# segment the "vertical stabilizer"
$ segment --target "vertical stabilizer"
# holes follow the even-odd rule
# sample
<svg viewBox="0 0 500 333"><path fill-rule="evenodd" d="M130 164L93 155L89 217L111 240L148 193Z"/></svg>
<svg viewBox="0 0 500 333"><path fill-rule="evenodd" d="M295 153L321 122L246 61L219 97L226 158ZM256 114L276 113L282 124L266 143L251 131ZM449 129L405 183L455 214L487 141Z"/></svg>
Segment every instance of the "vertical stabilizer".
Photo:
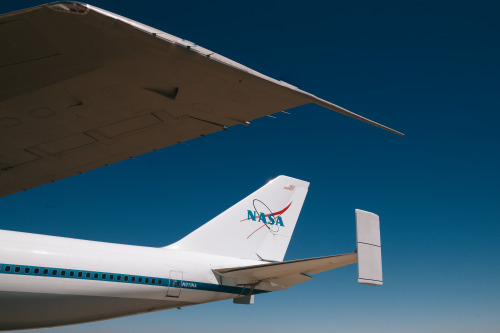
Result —
<svg viewBox="0 0 500 333"><path fill-rule="evenodd" d="M356 210L357 251L358 263L358 283L373 285L383 285L381 252L380 229L379 216L375 214L357 209Z"/></svg>
<svg viewBox="0 0 500 333"><path fill-rule="evenodd" d="M308 190L309 183L301 180L285 176L279 176L261 188L177 242L167 248L221 255L247 259L271 261L282 261L284 257L302 206Z"/></svg>

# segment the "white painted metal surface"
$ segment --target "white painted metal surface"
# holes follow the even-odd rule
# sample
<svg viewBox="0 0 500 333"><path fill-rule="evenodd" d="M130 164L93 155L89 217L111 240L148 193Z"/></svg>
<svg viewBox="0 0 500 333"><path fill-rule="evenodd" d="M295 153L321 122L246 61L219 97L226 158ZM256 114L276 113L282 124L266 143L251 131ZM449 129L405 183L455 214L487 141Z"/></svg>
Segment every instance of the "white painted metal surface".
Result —
<svg viewBox="0 0 500 333"><path fill-rule="evenodd" d="M362 210L356 209L357 250L358 262L358 282L363 284L378 285L383 285L380 231L380 225L378 215L368 212Z"/></svg>
<svg viewBox="0 0 500 333"><path fill-rule="evenodd" d="M226 255L255 260L282 261L294 230L297 220L308 190L309 183L304 181L284 176L280 176L267 184L179 241L167 247L169 248L190 251Z"/></svg>

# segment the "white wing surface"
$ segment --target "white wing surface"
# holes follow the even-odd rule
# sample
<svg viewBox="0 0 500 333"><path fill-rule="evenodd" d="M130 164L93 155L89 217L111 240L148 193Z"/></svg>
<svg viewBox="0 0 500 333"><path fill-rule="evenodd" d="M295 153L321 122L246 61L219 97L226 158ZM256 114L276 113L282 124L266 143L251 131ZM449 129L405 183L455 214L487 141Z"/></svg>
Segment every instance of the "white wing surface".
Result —
<svg viewBox="0 0 500 333"><path fill-rule="evenodd" d="M398 134L400 133L316 97L284 82L275 80L185 40L92 6L68 2L58 2L0 16L0 41L2 48L0 55L0 196L4 196L188 140L274 113L308 103L315 103Z"/></svg>

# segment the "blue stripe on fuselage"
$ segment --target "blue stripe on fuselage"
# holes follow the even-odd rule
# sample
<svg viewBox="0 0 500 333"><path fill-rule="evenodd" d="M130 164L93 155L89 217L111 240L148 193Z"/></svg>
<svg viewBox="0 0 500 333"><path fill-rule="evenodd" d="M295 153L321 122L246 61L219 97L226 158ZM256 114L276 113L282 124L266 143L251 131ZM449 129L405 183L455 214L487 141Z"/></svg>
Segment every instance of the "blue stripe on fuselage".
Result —
<svg viewBox="0 0 500 333"><path fill-rule="evenodd" d="M17 265L0 263L0 274L5 274L29 276L36 276L48 278L59 278L83 280L104 281L109 282L147 285L161 287L170 287L177 288L174 284L175 280L167 278L156 277L124 274L109 272L94 271L62 268L37 266ZM184 289L198 290L236 294L247 294L251 291L250 288L244 288L240 287L206 283L194 281L188 281L182 280L179 288ZM269 292L264 290L253 290L251 294L259 294Z"/></svg>

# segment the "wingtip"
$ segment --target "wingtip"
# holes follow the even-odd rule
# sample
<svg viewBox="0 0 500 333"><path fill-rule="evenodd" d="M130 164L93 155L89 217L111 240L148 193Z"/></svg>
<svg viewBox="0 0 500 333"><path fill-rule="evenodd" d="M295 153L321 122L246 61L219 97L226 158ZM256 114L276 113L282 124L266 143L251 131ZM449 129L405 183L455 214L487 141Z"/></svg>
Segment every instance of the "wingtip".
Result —
<svg viewBox="0 0 500 333"><path fill-rule="evenodd" d="M391 132L400 136L405 137L405 134L403 133L388 127L384 126L385 125L380 125L379 127Z"/></svg>
<svg viewBox="0 0 500 333"><path fill-rule="evenodd" d="M403 137L405 136L405 134L389 127L381 124L369 119L357 114L337 105L317 97L311 94L303 92L307 95L312 98L312 102L316 104L337 112L353 118L367 123Z"/></svg>
<svg viewBox="0 0 500 333"><path fill-rule="evenodd" d="M364 122L369 124L380 128L403 137L405 136L405 134L396 130L367 118L350 111L332 103L319 99L318 98L318 102L315 103L322 106L323 106L332 110L353 118Z"/></svg>

